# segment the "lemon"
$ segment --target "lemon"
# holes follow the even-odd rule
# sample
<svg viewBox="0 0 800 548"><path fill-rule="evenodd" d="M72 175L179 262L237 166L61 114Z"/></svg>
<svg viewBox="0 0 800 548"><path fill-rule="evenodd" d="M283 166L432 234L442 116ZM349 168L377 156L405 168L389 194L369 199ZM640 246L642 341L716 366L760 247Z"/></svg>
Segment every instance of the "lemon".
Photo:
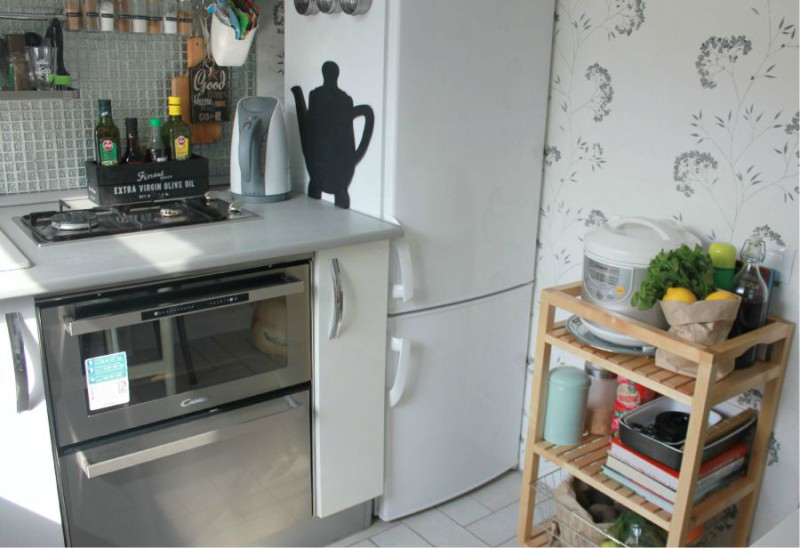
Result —
<svg viewBox="0 0 800 548"><path fill-rule="evenodd" d="M705 297L705 300L718 300L735 299L737 294L728 291L722 290L718 290L711 293Z"/></svg>
<svg viewBox="0 0 800 548"><path fill-rule="evenodd" d="M680 287L670 287L666 292L662 299L664 301L675 301L687 303L693 303L697 301L697 299L693 292L686 288Z"/></svg>

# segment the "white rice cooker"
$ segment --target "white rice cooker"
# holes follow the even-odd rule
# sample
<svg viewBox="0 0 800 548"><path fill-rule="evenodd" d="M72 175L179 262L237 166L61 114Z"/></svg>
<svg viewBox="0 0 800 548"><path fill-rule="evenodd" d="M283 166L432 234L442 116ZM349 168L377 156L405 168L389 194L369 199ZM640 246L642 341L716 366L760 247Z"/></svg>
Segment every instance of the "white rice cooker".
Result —
<svg viewBox="0 0 800 548"><path fill-rule="evenodd" d="M646 277L650 261L662 250L669 251L685 244L692 248L701 243L697 237L674 221L632 217L615 217L585 236L582 298L603 308L661 328L666 328L667 324L659 304L648 310L641 311L631 304L632 297ZM618 345L636 347L643 346L642 341L583 319L584 326L593 334L604 340Z"/></svg>

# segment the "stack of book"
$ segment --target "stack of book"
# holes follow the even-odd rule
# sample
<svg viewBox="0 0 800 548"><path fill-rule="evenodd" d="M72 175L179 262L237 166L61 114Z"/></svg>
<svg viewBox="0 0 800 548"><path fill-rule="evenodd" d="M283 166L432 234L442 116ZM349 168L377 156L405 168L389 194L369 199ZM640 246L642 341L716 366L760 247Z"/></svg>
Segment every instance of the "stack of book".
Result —
<svg viewBox="0 0 800 548"><path fill-rule="evenodd" d="M602 469L602 473L632 490L657 506L669 512L673 512L679 481L679 472L646 456L622 443L619 438L613 438L606 463ZM726 485L743 473L748 446L740 442L713 458L701 464L694 495L695 503L711 492Z"/></svg>

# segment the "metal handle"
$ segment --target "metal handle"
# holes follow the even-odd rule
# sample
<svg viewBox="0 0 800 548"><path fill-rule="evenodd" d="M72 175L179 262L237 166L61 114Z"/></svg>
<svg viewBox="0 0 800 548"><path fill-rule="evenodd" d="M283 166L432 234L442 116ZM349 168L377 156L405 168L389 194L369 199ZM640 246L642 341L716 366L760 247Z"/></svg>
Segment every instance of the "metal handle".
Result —
<svg viewBox="0 0 800 548"><path fill-rule="evenodd" d="M82 451L77 454L80 465L86 477L90 479L106 475L145 464L194 449L229 440L262 429L265 423L273 420L276 416L292 412L301 413L305 411L306 406L289 394L283 398L269 402L273 406L267 413L252 419L248 418L233 426L227 426L139 450L112 456L94 461L91 456L92 450ZM103 456L107 455L110 451L104 451Z"/></svg>
<svg viewBox="0 0 800 548"><path fill-rule="evenodd" d="M405 391L407 385L408 379L411 345L408 339L391 337L391 350L399 353L397 371L394 382L388 393L388 404L390 408L395 407L400 401Z"/></svg>
<svg viewBox="0 0 800 548"><path fill-rule="evenodd" d="M197 312L234 306L243 302L254 302L301 293L305 290L303 282L293 277L285 283L273 285L248 291L203 298L198 300L167 303L155 308L141 309L110 315L86 318L77 320L69 317L64 317L64 328L72 336L102 331L109 329L133 325L164 318L182 316Z"/></svg>
<svg viewBox="0 0 800 548"><path fill-rule="evenodd" d="M393 242L397 251L400 268L401 283L392 285L392 298L397 299L402 299L403 302L407 302L413 299L414 295L414 281L411 257L410 247L408 243L405 239L400 239Z"/></svg>
<svg viewBox="0 0 800 548"><path fill-rule="evenodd" d="M28 382L26 362L25 358L23 334L21 326L21 320L19 312L12 312L5 315L6 324L8 329L15 379L17 410L17 414L30 409L29 383Z"/></svg>
<svg viewBox="0 0 800 548"><path fill-rule="evenodd" d="M334 339L338 337L341 327L343 312L343 303L344 297L341 285L339 263L336 257L331 260L331 279L333 290L334 304L329 339Z"/></svg>

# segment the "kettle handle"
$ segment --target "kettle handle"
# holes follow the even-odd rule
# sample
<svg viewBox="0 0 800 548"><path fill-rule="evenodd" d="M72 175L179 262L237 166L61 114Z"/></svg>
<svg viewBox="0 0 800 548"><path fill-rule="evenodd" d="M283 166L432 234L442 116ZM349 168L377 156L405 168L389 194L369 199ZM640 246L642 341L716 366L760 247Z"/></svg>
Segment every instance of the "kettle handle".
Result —
<svg viewBox="0 0 800 548"><path fill-rule="evenodd" d="M358 105L353 107L353 119L359 116L364 116L365 120L365 125L361 140L355 152L355 163L357 164L364 156L370 142L374 127L374 114L372 108L368 105Z"/></svg>

